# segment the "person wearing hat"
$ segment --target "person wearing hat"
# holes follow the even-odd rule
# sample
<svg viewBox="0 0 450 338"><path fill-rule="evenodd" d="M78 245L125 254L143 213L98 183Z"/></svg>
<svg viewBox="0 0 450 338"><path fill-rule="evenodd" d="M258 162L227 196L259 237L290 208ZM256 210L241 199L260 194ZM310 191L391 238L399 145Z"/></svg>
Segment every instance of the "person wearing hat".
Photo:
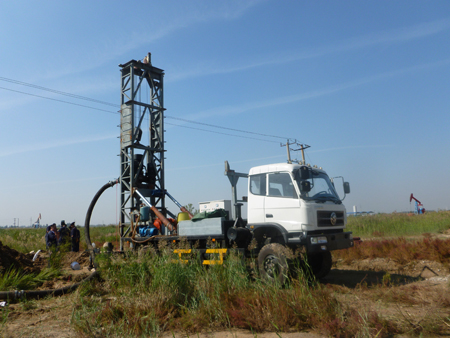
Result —
<svg viewBox="0 0 450 338"><path fill-rule="evenodd" d="M46 231L46 232L45 236L46 248L48 251L49 247L48 235L53 225L56 226L56 223L54 223L52 224L47 226Z"/></svg>
<svg viewBox="0 0 450 338"><path fill-rule="evenodd" d="M79 252L80 233L80 232L75 225L75 221L70 224L70 233L72 245L72 252Z"/></svg>
<svg viewBox="0 0 450 338"><path fill-rule="evenodd" d="M64 245L67 241L68 237L70 236L70 232L66 225L65 221L63 219L61 222L61 227L59 231L60 235L60 237L58 243L59 246Z"/></svg>

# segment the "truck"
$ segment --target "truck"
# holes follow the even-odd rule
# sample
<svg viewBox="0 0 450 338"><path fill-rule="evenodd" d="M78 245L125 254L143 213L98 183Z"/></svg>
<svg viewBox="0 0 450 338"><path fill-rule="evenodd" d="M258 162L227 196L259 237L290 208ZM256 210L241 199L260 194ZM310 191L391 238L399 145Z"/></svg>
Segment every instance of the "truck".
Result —
<svg viewBox="0 0 450 338"><path fill-rule="evenodd" d="M149 216L137 220L134 233L141 234L124 240L129 240L134 248L144 244L158 247L158 243L163 240L175 243L182 240L187 242L189 248L178 248L173 251L183 263L196 251L204 265L221 264L231 251L238 251L245 257L253 257L257 259L258 267L262 280L284 282L288 275L292 260L289 253L302 253L293 259L305 260L316 278L323 278L328 274L332 266L331 251L350 248L354 245L352 233L345 231L347 220L346 210L337 192L334 179L330 178L322 168L305 164L301 160L297 163L283 163L264 165L251 168L249 173L240 173L230 169L229 163L225 160L225 173L231 184L231 215L223 209L200 213L191 218L186 216L186 210L178 215L178 221L158 219L156 223L142 224ZM240 178L248 178L248 187L247 196L237 199L237 183ZM342 179L344 196L350 192L350 184ZM146 198L136 190L135 192L148 207L152 207ZM242 219L242 206L247 203L247 219ZM163 224L167 226L168 233L164 234ZM143 215L142 208L139 216Z"/></svg>
<svg viewBox="0 0 450 338"><path fill-rule="evenodd" d="M203 213L192 215L167 191L165 184L165 171L164 96L164 70L153 66L149 52L143 61L133 60L121 65L120 138L120 177L103 185L89 204L85 220L85 237L87 247L93 262L96 252L90 237L90 221L96 202L104 191L116 184L120 186L120 217L118 228L120 239L120 252L124 252L127 244L131 247L152 246L158 249L166 242L182 262L193 257L199 257L203 265L220 264L233 252L238 252L242 257L257 258L261 276L265 279L284 281L291 263L303 257L302 262L307 262L316 277L322 278L330 271L332 263L331 251L353 247L352 233L344 231L347 218L344 206L335 189L335 183L322 168L306 164L304 150L309 147L288 139L286 143L288 158L287 163L265 165L252 168L248 173L240 173L230 169L229 163L225 160L225 173L231 184L231 204ZM237 181L242 178L248 179L248 190L245 197L237 199ZM290 157L290 144L301 145L302 161L292 161ZM166 197L172 200L181 210L177 215L166 208ZM342 178L344 195L350 192L349 184ZM246 220L242 216L242 207L246 204ZM225 200L217 200L215 204L219 205Z"/></svg>

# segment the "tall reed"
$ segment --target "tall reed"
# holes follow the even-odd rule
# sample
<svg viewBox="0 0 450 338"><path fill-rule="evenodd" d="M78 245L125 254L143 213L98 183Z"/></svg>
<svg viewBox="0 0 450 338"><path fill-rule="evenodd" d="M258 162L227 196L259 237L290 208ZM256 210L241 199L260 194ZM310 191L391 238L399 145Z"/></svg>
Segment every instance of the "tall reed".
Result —
<svg viewBox="0 0 450 338"><path fill-rule="evenodd" d="M207 329L243 328L260 332L265 330L276 331L284 331L292 328L305 329L319 326L321 322L335 317L339 306L332 293L317 284L312 285L306 278L301 277L293 280L285 287L264 283L257 274L253 279L249 278L248 267L240 256L231 254L222 265L202 266L195 256L186 265L168 252L158 256L152 251L147 253L133 254L124 257L102 256L99 261L103 282L86 286L79 291L82 295L74 313L73 323L80 333L97 332L119 336L154 336L165 330L196 332ZM108 293L108 301L102 301L100 295Z"/></svg>

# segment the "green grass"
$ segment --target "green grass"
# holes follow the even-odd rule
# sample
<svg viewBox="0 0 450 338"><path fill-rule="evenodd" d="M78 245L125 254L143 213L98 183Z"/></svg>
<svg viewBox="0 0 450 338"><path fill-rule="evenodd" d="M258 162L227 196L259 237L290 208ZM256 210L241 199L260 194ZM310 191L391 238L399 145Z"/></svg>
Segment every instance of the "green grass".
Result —
<svg viewBox="0 0 450 338"><path fill-rule="evenodd" d="M248 273L240 258L232 256L222 265L204 267L194 260L187 264L171 262L174 257L167 253L162 255L148 253L139 255L131 255L125 258L112 258L105 256L99 260L104 281L102 285L88 285L84 291L80 290L84 295L74 315L80 333L97 332L101 329L104 335L143 336L154 336L165 330L180 330L188 332L196 332L209 328L228 328L233 321L233 327L257 330L258 333L266 329L274 330L274 325L280 328L285 328L293 325L308 326L311 318L318 322L318 316L327 313L328 302L322 302L315 297L309 296L310 290L306 284L286 289L268 286L259 281L251 281L248 277ZM291 311L284 306L287 299L293 308L298 308L295 314L289 315L289 325L283 316ZM93 296L100 296L106 293L115 301L104 302L100 298L93 302ZM316 303L315 312L303 313L311 303ZM287 295L280 298L282 293Z"/></svg>
<svg viewBox="0 0 450 338"><path fill-rule="evenodd" d="M23 253L27 253L31 251L44 250L46 249L45 238L46 229L19 228L15 228L11 229L0 229L0 237L2 244Z"/></svg>
<svg viewBox="0 0 450 338"><path fill-rule="evenodd" d="M232 256L222 265L206 267L193 260L189 264L173 263L170 253L159 255L151 250L147 252L129 252L126 256L104 255L97 256L102 278L85 284L76 291L71 323L80 336L135 337L157 337L163 332L184 332L188 333L219 330L246 329L256 334L263 331L282 332L294 330L299 331L313 329L327 336L385 337L407 332L412 327L398 327L396 322L368 308L343 304L331 287L312 282L301 273L284 286L265 284L260 278L255 267L250 273L239 257ZM387 257L397 260L431 260L450 263L450 242L427 235L420 238L405 239L411 235L440 233L450 228L450 212L440 212L421 215L392 214L349 218L349 229L356 236L402 237L397 239L365 240L353 249L336 251L345 259L380 257ZM43 229L9 229L0 234L2 241L6 234L9 238L4 244L10 243L18 248L23 247L22 238L28 238L27 247L18 251L27 252L43 239ZM117 241L117 228L113 226L91 228L91 238L99 245L106 241ZM18 288L20 276L12 273L4 283L7 288ZM391 284L386 275L382 288L389 288ZM84 230L81 226L83 249ZM401 292L395 297L406 297Z"/></svg>
<svg viewBox="0 0 450 338"><path fill-rule="evenodd" d="M446 230L450 229L450 211L440 211L438 212L431 212L421 215L411 215L400 213L384 214L380 214L369 216L348 217L348 221L347 230L353 232L354 236L367 237L393 237L419 235L426 233L441 233ZM27 228L25 229L16 228L12 229L0 229L0 236L2 243L23 253L45 249L45 229L35 229ZM90 227L90 236L92 241L96 243L97 247L101 247L105 241L114 243L117 249L119 240L118 233L118 227L114 225L95 227ZM81 233L80 249L85 250L84 231L84 226L78 226Z"/></svg>
<svg viewBox="0 0 450 338"><path fill-rule="evenodd" d="M376 315L372 315L361 308L359 312L351 311L339 303L331 289L316 283L312 283L301 274L283 287L264 283L257 274L250 279L247 268L237 256L230 256L224 264L206 267L193 260L186 264L172 262L173 257L167 253L157 256L153 251L121 257L104 255L98 257L103 280L90 282L80 288L72 318L72 324L81 336L134 337L157 337L162 332L184 332L190 334L203 331L228 330L236 328L245 329L257 333L265 331L280 332L316 329L328 336L357 336L362 332L366 336L372 336L385 327L389 327Z"/></svg>
<svg viewBox="0 0 450 338"><path fill-rule="evenodd" d="M450 229L450 211L439 211L426 213L422 215L406 214L402 213L382 214L367 216L348 217L347 231L352 231L354 236L366 237L403 236L420 235L426 233L441 233L446 230Z"/></svg>
<svg viewBox="0 0 450 338"><path fill-rule="evenodd" d="M31 228L14 228L10 229L0 229L0 236L1 242L11 248L23 253L27 253L33 251L46 250L45 237L46 229L44 228L37 229ZM109 225L110 226L94 227L90 227L90 232L91 240L95 242L97 246L101 246L105 242L118 242L118 237L117 226ZM80 249L83 250L86 248L85 241L85 234L83 226L78 226L81 235L80 244Z"/></svg>
<svg viewBox="0 0 450 338"><path fill-rule="evenodd" d="M39 273L27 273L21 270L11 269L0 275L0 291L23 290L32 290L42 285L45 281L49 280L53 280L61 275L61 270L53 268L42 269Z"/></svg>

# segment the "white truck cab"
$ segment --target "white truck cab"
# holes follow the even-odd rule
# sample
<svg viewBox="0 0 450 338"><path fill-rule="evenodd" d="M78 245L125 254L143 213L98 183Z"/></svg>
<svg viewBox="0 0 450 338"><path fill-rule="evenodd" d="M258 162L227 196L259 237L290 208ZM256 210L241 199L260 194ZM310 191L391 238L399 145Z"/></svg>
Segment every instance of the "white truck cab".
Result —
<svg viewBox="0 0 450 338"><path fill-rule="evenodd" d="M319 168L310 168L308 178L302 179L300 172L301 164L293 164L281 163L255 167L250 169L249 175L248 198L248 223L255 223L274 222L282 226L289 233L306 232L321 229L344 229L346 222L346 214L344 205L339 197L333 184L325 171ZM302 190L302 183L305 179L309 183L310 191Z"/></svg>
<svg viewBox="0 0 450 338"><path fill-rule="evenodd" d="M347 221L346 211L332 181L323 169L302 164L286 163L271 164L251 168L248 174L238 173L231 169L226 161L224 170L232 185L232 204L235 208L232 219L240 219L242 202L247 202L247 220L240 222L241 226L249 231L252 237L257 243L258 258L261 274L269 279L274 278L278 270L278 275L282 275L283 264L278 263L284 260L277 253L284 247L306 250L309 262L314 274L319 278L323 277L330 271L332 263L330 251L349 248L354 246L352 232L344 232ZM248 196L241 200L237 200L236 185L239 177L248 178ZM232 236L228 238L239 240L238 231L230 230ZM350 193L349 183L344 182L343 186L344 194Z"/></svg>

